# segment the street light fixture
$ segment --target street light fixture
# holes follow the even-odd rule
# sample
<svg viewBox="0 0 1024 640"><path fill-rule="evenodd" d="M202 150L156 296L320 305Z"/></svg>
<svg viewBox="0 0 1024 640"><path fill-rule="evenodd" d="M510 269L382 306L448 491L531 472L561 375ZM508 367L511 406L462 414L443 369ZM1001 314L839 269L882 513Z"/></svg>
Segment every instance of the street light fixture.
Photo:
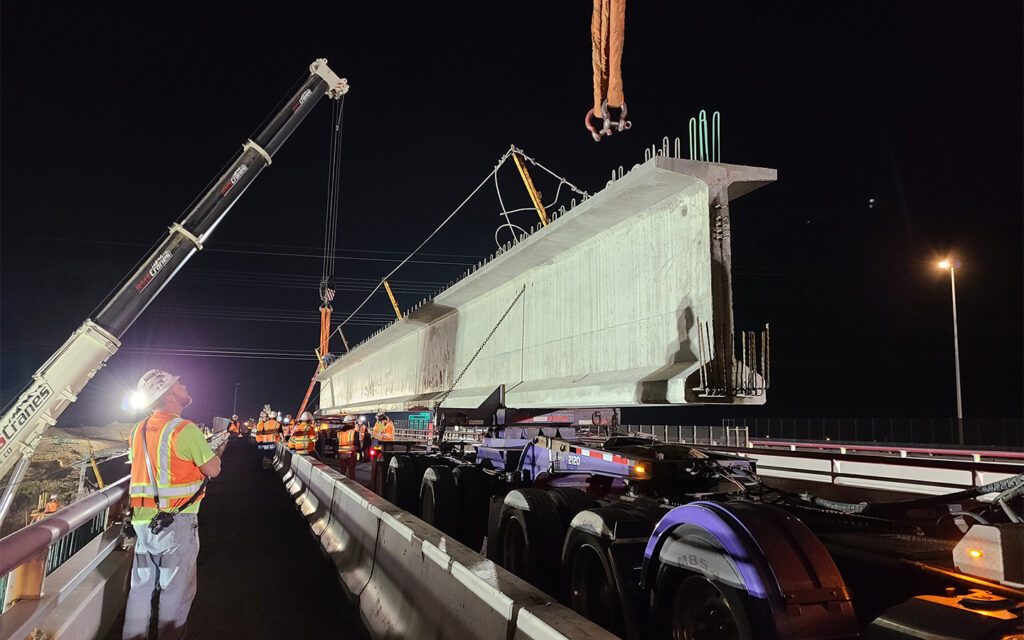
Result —
<svg viewBox="0 0 1024 640"><path fill-rule="evenodd" d="M234 399L233 406L232 415L237 415L237 400L238 390L241 382L236 382L235 387Z"/></svg>
<svg viewBox="0 0 1024 640"><path fill-rule="evenodd" d="M958 333L956 303L955 270L960 267L960 260L951 259L947 259L937 263L940 268L949 270L951 281L954 348L955 368L956 392L956 400L958 427L958 443L963 446L964 442L963 421L961 391L960 366L958 339Z"/></svg>

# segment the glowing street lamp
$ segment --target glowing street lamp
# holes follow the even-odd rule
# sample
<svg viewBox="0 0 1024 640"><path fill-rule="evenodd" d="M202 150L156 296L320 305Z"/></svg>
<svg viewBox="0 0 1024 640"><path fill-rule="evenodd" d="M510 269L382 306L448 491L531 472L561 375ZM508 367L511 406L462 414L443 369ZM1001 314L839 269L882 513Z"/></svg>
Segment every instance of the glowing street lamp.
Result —
<svg viewBox="0 0 1024 640"><path fill-rule="evenodd" d="M960 365L958 341L958 334L956 304L955 269L960 267L960 261L947 259L937 263L940 268L949 270L951 281L954 348L956 391L956 399L958 426L958 444L964 445L963 421L961 393Z"/></svg>

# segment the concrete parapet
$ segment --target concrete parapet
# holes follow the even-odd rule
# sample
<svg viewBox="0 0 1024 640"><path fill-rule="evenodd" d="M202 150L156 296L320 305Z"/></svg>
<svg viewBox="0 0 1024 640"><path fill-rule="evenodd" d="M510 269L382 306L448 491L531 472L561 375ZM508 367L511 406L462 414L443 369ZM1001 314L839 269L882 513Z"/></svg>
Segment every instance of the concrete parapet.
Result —
<svg viewBox="0 0 1024 640"><path fill-rule="evenodd" d="M612 640L615 636L561 605L548 595L337 472L279 447L275 463L279 471L287 468L302 489L294 493L297 502L320 541L375 640L424 637L455 640L510 638L521 640L583 639Z"/></svg>

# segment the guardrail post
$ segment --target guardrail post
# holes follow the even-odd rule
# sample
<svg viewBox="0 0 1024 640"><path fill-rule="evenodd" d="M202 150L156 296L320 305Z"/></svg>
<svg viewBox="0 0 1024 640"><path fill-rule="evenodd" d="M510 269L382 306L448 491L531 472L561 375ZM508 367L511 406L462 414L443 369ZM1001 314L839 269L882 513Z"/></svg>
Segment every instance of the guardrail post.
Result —
<svg viewBox="0 0 1024 640"><path fill-rule="evenodd" d="M43 581L45 576L49 548L44 548L38 552L21 565L10 572L6 592L3 599L3 609L6 609L18 601L28 599L39 599L42 594Z"/></svg>

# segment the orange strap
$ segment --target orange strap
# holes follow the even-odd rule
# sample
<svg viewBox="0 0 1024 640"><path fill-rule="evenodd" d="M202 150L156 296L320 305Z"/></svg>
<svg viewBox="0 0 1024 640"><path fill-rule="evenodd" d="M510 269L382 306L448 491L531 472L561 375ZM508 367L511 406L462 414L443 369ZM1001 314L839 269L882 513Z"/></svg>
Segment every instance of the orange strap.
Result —
<svg viewBox="0 0 1024 640"><path fill-rule="evenodd" d="M594 77L594 105L593 116L601 117L603 104L607 99L607 106L618 108L624 103L624 99L621 72L621 65L624 37L625 0L594 0L591 30L592 40L592 54Z"/></svg>
<svg viewBox="0 0 1024 640"><path fill-rule="evenodd" d="M327 306L322 306L320 309L321 324L320 331L320 338L319 351L321 354L325 354L329 352L330 326L332 309Z"/></svg>

